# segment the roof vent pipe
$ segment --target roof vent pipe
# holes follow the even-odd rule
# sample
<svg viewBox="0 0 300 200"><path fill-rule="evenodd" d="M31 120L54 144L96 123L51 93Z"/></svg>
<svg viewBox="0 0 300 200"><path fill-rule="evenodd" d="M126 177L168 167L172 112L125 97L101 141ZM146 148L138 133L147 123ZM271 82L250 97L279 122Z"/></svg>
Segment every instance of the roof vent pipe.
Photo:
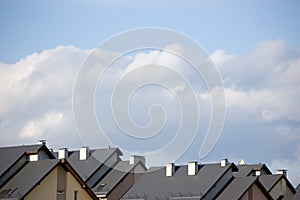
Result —
<svg viewBox="0 0 300 200"><path fill-rule="evenodd" d="M39 140L38 140L37 144L42 145L46 145L46 140L42 139L41 139Z"/></svg>
<svg viewBox="0 0 300 200"><path fill-rule="evenodd" d="M242 159L238 161L238 165L243 166L245 165L245 161Z"/></svg>

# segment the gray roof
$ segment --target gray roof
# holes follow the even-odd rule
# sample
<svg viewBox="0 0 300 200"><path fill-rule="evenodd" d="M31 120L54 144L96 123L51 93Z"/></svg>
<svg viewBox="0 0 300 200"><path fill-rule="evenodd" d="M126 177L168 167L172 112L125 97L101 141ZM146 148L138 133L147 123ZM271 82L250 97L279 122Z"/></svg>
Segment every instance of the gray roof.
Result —
<svg viewBox="0 0 300 200"><path fill-rule="evenodd" d="M94 187L93 191L97 194L108 194L117 186L128 173L136 167L136 166L141 164L140 162L131 165L128 161L119 161L107 175Z"/></svg>
<svg viewBox="0 0 300 200"><path fill-rule="evenodd" d="M292 200L299 200L300 198L300 192L298 192L295 194L294 195L291 199Z"/></svg>
<svg viewBox="0 0 300 200"><path fill-rule="evenodd" d="M260 182L269 193L270 191L275 185L283 176L284 175L263 175L259 176L259 180Z"/></svg>
<svg viewBox="0 0 300 200"><path fill-rule="evenodd" d="M52 169L61 161L54 159L47 159L45 160L41 160L33 162L30 162L11 179L1 188L0 193L1 194L0 199L15 198L16 198L20 199L24 197L43 179L46 175L52 171ZM11 190L11 194L6 197L4 195Z"/></svg>
<svg viewBox="0 0 300 200"><path fill-rule="evenodd" d="M199 170L197 174L193 176L187 176L187 166L178 166L174 174L170 177L166 177L165 172L165 167L150 168L132 187L123 197L125 199L139 198L143 199L151 199L160 198L164 199L174 197L184 196L189 197L203 197L214 185L223 175L223 174L235 165L231 164L227 164L225 167L221 167L219 163L217 164L209 164L199 165Z"/></svg>
<svg viewBox="0 0 300 200"><path fill-rule="evenodd" d="M268 192L270 192L277 183L282 179L284 179L287 185L294 194L296 191L294 187L286 177L285 175L279 174L275 174L273 175L262 175L259 177L259 181Z"/></svg>
<svg viewBox="0 0 300 200"><path fill-rule="evenodd" d="M265 164L247 164L243 165L237 165L238 169L238 171L233 173L235 177L243 177L251 175L251 173L255 170L262 170L266 171L267 174L272 174L271 172Z"/></svg>
<svg viewBox="0 0 300 200"><path fill-rule="evenodd" d="M249 188L257 181L257 177L253 176L248 176L250 177L235 177L233 180L224 190L218 197L217 199L223 200L226 199L239 199L247 192L248 188Z"/></svg>
<svg viewBox="0 0 300 200"><path fill-rule="evenodd" d="M0 163L0 176L7 170L19 159L25 154L27 153L36 152L43 148L48 150L46 150L49 154L49 150L45 147L45 145L23 145L21 146L5 147L1 147L0 150L0 158L1 162Z"/></svg>
<svg viewBox="0 0 300 200"><path fill-rule="evenodd" d="M90 154L87 159L88 160L79 160L79 151L74 151L67 159L68 163L70 163L73 168L74 168L84 181L88 180L99 167L115 152L119 152L119 154L121 154L120 150L117 148L111 148L109 149L105 148L107 149L102 149L90 150Z"/></svg>

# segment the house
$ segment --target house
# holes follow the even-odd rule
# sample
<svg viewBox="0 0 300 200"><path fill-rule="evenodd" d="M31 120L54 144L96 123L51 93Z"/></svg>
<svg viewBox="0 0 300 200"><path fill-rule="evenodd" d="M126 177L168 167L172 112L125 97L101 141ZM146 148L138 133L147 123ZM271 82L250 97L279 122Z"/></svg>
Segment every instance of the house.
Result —
<svg viewBox="0 0 300 200"><path fill-rule="evenodd" d="M258 180L258 177L254 176L248 176L246 177L235 177L219 196L215 199L220 200L249 200L273 200L273 199Z"/></svg>
<svg viewBox="0 0 300 200"><path fill-rule="evenodd" d="M119 161L109 173L93 188L94 193L96 194L99 199L111 200L120 199L129 189L141 176L147 169L146 168L143 161L145 159L139 160L141 159L133 160L128 161ZM135 157L134 155L133 159L137 159Z"/></svg>
<svg viewBox="0 0 300 200"><path fill-rule="evenodd" d="M289 182L284 174L276 174L272 175L263 175L259 176L259 181L264 187L271 196L275 199L289 200L293 197L296 192L294 188L290 182Z"/></svg>
<svg viewBox="0 0 300 200"><path fill-rule="evenodd" d="M97 198L89 187L85 183L71 166L65 160L51 159L43 159L45 160L32 161L27 164L20 170L1 188L0 193L0 199L23 200L51 200L55 199L60 200L75 200L79 199L92 200L96 200Z"/></svg>
<svg viewBox="0 0 300 200"><path fill-rule="evenodd" d="M55 158L51 151L47 148L45 143L43 140L41 143L33 145L26 145L7 147L1 147L0 150L0 156L1 160L0 165L0 188L12 177L23 167L30 161L34 160L49 159L53 159Z"/></svg>
<svg viewBox="0 0 300 200"><path fill-rule="evenodd" d="M86 183L90 188L93 188L111 169L120 159L119 156L123 155L121 151L117 148L110 148L90 150L88 147L83 147L78 151L70 152L70 156L66 151L69 151L66 149L60 149L59 153L58 158L62 159L66 156L65 158L70 164L78 173L80 176Z"/></svg>
<svg viewBox="0 0 300 200"><path fill-rule="evenodd" d="M143 200L153 199L214 199L233 178L232 173L237 170L236 166L232 163L228 163L227 159L223 159L221 163L211 164L199 164L196 162L191 162L186 165L176 166L172 163L167 164L166 167L151 167L132 187L122 198L123 200L134 199L145 199Z"/></svg>
<svg viewBox="0 0 300 200"><path fill-rule="evenodd" d="M249 165L242 162L237 165L238 169L238 171L233 173L235 177L248 177L252 176L259 177L259 181L270 195L274 199L291 199L295 192L295 190L291 183L287 180L286 175L286 170L277 170L277 174L273 174L265 164L251 164Z"/></svg>

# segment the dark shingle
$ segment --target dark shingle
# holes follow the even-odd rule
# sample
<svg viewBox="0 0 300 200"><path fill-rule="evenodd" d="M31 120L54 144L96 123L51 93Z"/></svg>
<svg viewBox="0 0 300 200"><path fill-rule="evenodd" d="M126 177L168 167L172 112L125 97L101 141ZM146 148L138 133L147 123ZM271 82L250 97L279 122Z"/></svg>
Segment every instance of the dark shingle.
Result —
<svg viewBox="0 0 300 200"><path fill-rule="evenodd" d="M236 177L225 189L218 197L217 200L232 199L239 199L247 192L248 188L249 188L256 182L257 178L258 177L252 176L248 176L250 177Z"/></svg>
<svg viewBox="0 0 300 200"><path fill-rule="evenodd" d="M260 182L269 193L270 191L275 185L282 177L284 175L263 175L259 177L259 180Z"/></svg>
<svg viewBox="0 0 300 200"><path fill-rule="evenodd" d="M140 163L137 163L133 165L132 165L127 161L119 161L114 167L93 189L96 194L109 194L122 180L135 166Z"/></svg>
<svg viewBox="0 0 300 200"><path fill-rule="evenodd" d="M74 151L67 159L67 160L71 165L78 173L84 181L85 181L90 178L97 169L114 153L117 152L121 153L118 148L111 148L109 149L102 149L90 150L91 154L88 156L87 160L79 160L79 151Z"/></svg>
<svg viewBox="0 0 300 200"><path fill-rule="evenodd" d="M166 177L165 172L165 167L150 168L149 171L144 174L123 197L125 199L129 199L133 197L141 198L148 197L144 199L166 198L177 197L181 196L190 197L203 197L214 185L223 175L224 173L230 169L234 165L229 164L225 167L221 167L219 163L217 164L210 164L200 165L199 168L200 168L197 174L192 176L187 176L187 166L179 166L175 172L172 177Z"/></svg>
<svg viewBox="0 0 300 200"><path fill-rule="evenodd" d="M238 169L238 171L233 173L235 177L243 177L250 176L252 172L256 170L261 170L259 171L263 170L266 174L272 174L271 172L265 164L246 164L244 165L237 165Z"/></svg>
<svg viewBox="0 0 300 200"><path fill-rule="evenodd" d="M30 162L11 179L3 186L0 192L3 195L1 199L6 199L5 196L5 190L7 191L11 189L15 190L7 197L12 198L18 198L20 199L26 196L46 175L51 172L51 170L61 161L54 159L50 159L48 160L42 160L34 162Z"/></svg>
<svg viewBox="0 0 300 200"><path fill-rule="evenodd" d="M27 152L32 152L37 151L43 146L41 145L27 145L25 146L4 147L1 147L0 150L0 161L1 159L0 166L0 176L8 169L21 157Z"/></svg>

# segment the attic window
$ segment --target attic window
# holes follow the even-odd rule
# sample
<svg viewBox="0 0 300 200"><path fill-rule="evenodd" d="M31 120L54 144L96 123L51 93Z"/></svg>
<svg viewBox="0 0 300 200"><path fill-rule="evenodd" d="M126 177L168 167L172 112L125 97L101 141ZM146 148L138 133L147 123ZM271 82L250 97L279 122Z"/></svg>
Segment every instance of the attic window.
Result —
<svg viewBox="0 0 300 200"><path fill-rule="evenodd" d="M38 161L38 154L31 154L33 155L29 155L29 161Z"/></svg>
<svg viewBox="0 0 300 200"><path fill-rule="evenodd" d="M12 195L12 193L16 191L18 189L16 188L7 188L9 189L5 189L0 192L0 197L8 197Z"/></svg>

